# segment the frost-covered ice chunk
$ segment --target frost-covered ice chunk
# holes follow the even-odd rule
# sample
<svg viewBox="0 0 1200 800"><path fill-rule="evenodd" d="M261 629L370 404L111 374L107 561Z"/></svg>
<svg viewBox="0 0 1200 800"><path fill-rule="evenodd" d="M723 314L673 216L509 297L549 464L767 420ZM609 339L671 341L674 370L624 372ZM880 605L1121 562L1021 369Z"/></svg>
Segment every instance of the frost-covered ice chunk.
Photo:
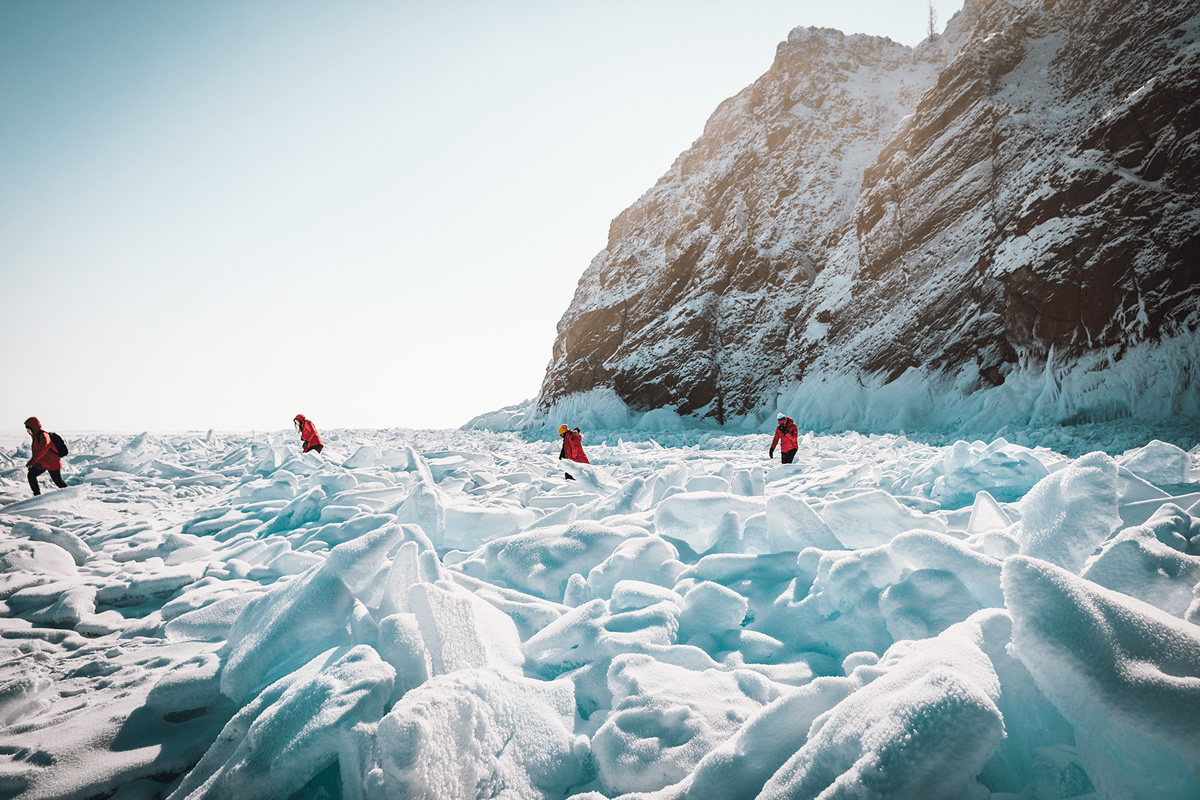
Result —
<svg viewBox="0 0 1200 800"><path fill-rule="evenodd" d="M644 477L639 476L631 479L623 484L620 489L607 496L588 503L579 509L579 515L585 518L601 520L606 517L638 513L646 510L650 505L653 487Z"/></svg>
<svg viewBox="0 0 1200 800"><path fill-rule="evenodd" d="M1007 528L1013 523L1008 514L987 491L979 491L973 504L966 531L970 534L978 534Z"/></svg>
<svg viewBox="0 0 1200 800"><path fill-rule="evenodd" d="M417 620L422 640L430 656L431 674L444 674L458 670L486 666L518 673L524 660L517 630L512 618L465 590L450 583L440 584L420 583L409 588L409 603Z"/></svg>
<svg viewBox="0 0 1200 800"><path fill-rule="evenodd" d="M339 522L329 522L316 529L310 534L305 537L305 542L317 541L322 542L335 546L359 537L371 531L396 521L396 516L392 514L364 514L360 513L345 521Z"/></svg>
<svg viewBox="0 0 1200 800"><path fill-rule="evenodd" d="M75 576L79 571L70 553L57 545L38 541L6 539L0 541L0 600L5 599L21 589L50 582L57 578Z"/></svg>
<svg viewBox="0 0 1200 800"><path fill-rule="evenodd" d="M1047 468L1027 449L998 438L990 443L958 441L945 453L913 476L912 483L932 480L928 495L947 508L958 508L968 503L981 491L986 491L993 496L1008 501L1019 499L1048 474Z"/></svg>
<svg viewBox="0 0 1200 800"><path fill-rule="evenodd" d="M803 797L873 797L959 800L998 746L1005 732L997 702L1001 687L990 660L980 648L980 629L969 622L954 626L933 639L897 644L886 654L876 669L885 673L851 695L814 722L807 741L767 783L759 797L769 800Z"/></svg>
<svg viewBox="0 0 1200 800"><path fill-rule="evenodd" d="M166 637L173 640L223 641L228 638L234 623L248 604L256 597L258 593L239 593L223 597L194 610L183 613L167 622L165 628Z"/></svg>
<svg viewBox="0 0 1200 800"><path fill-rule="evenodd" d="M57 627L76 628L82 621L95 616L97 591L93 586L72 586L59 594L48 606L22 613L23 617L35 623ZM10 597L8 603L14 609L20 597L28 592L36 592L40 587L17 593Z"/></svg>
<svg viewBox="0 0 1200 800"><path fill-rule="evenodd" d="M1091 583L1044 561L1017 556L1004 563L1003 588L1013 621L1013 649L1032 675L1043 693L1075 727L1080 760L1102 797L1194 799L1200 792L1200 629L1144 602Z"/></svg>
<svg viewBox="0 0 1200 800"><path fill-rule="evenodd" d="M249 503L254 503L272 500L292 501L300 492L298 476L284 470L273 472L270 478L259 478L243 484L238 490L238 495Z"/></svg>
<svg viewBox="0 0 1200 800"><path fill-rule="evenodd" d="M941 519L901 505L892 495L880 490L872 490L828 503L818 512L842 546L850 548L867 548L885 544L905 530L922 529L944 532L947 527Z"/></svg>
<svg viewBox="0 0 1200 800"><path fill-rule="evenodd" d="M936 569L919 569L908 574L901 580L885 589L880 595L879 606L889 633L895 640L927 638L968 617L980 607L964 584L953 573Z"/></svg>
<svg viewBox="0 0 1200 800"><path fill-rule="evenodd" d="M418 461L422 469L417 470L418 479L410 492L399 504L395 512L399 522L418 525L435 546L441 546L445 529L445 507L441 492L433 481L423 460Z"/></svg>
<svg viewBox="0 0 1200 800"><path fill-rule="evenodd" d="M726 492L699 491L674 494L661 501L655 509L654 524L657 533L684 541L698 553L707 552L717 541L720 527L727 513L734 512L741 521L766 510L765 498L736 495Z"/></svg>
<svg viewBox="0 0 1200 800"><path fill-rule="evenodd" d="M1100 553L1090 559L1082 573L1082 577L1106 587L1140 599L1183 619L1192 601L1194 588L1200 584L1200 556L1188 554L1189 539L1200 533L1200 522L1175 505L1167 503L1144 525L1125 529L1103 544Z"/></svg>
<svg viewBox="0 0 1200 800"><path fill-rule="evenodd" d="M458 503L446 505L444 516L443 547L460 549L474 546L517 533L534 521L534 513L527 509L518 507L500 507Z"/></svg>
<svg viewBox="0 0 1200 800"><path fill-rule="evenodd" d="M1078 574L1095 548L1112 534L1121 524L1117 509L1117 466L1111 457L1099 452L1089 454L1073 462L1039 482L1020 503L1021 520L1015 525L1015 534L1021 546L1021 554L1051 562Z"/></svg>
<svg viewBox="0 0 1200 800"><path fill-rule="evenodd" d="M147 707L163 714L204 708L220 701L219 675L221 664L219 656L212 652L202 652L175 665L156 683L147 696Z"/></svg>
<svg viewBox="0 0 1200 800"><path fill-rule="evenodd" d="M4 683L0 687L0 726L9 726L49 709L50 705L46 698L53 689L54 683L48 668L30 659L20 659L19 663L7 671Z"/></svg>
<svg viewBox="0 0 1200 800"><path fill-rule="evenodd" d="M613 698L612 711L592 739L592 749L601 782L612 792L653 791L683 779L711 749L734 733L755 711L779 697L779 688L755 673L744 670L726 672L713 669L697 671L661 663L646 655L624 655L614 658L606 679Z"/></svg>
<svg viewBox="0 0 1200 800"><path fill-rule="evenodd" d="M49 525L27 520L22 520L14 523L11 532L14 537L44 542L56 545L70 554L77 566L82 566L93 554L91 548L75 534L69 531Z"/></svg>
<svg viewBox="0 0 1200 800"><path fill-rule="evenodd" d="M361 620L371 624L359 597L375 608L382 600L389 562L384 556L403 538L401 526L389 526L335 548L321 567L252 600L233 624L226 647L228 657L221 679L222 693L237 701L244 701L264 687L290 672L328 648L350 644L356 640Z"/></svg>
<svg viewBox="0 0 1200 800"><path fill-rule="evenodd" d="M1170 497L1169 493L1138 476L1123 466L1118 467L1118 500L1121 505L1126 505L1155 500L1162 501Z"/></svg>
<svg viewBox="0 0 1200 800"><path fill-rule="evenodd" d="M570 681L539 681L504 675L489 669L475 669L435 678L406 694L380 722L373 744L358 772L364 777L364 797L370 800L389 800L400 797L433 800L444 798L506 797L525 798L561 797L590 778L588 740L573 733L575 705Z"/></svg>
<svg viewBox="0 0 1200 800"><path fill-rule="evenodd" d="M595 492L603 496L611 494L620 489L620 484L603 468L596 465L578 463L566 460L562 460L557 463L564 473L570 474L575 479L573 488Z"/></svg>
<svg viewBox="0 0 1200 800"><path fill-rule="evenodd" d="M306 523L318 521L320 514L320 510L327 497L323 489L316 487L291 501L272 518L257 529L254 534L260 537L272 533L290 531L300 527Z"/></svg>
<svg viewBox="0 0 1200 800"><path fill-rule="evenodd" d="M736 733L704 756L693 771L679 783L660 792L658 796L666 800L750 800L758 796L764 785L803 745L813 722L862 685L860 679L840 677L820 678L773 701L753 713Z"/></svg>
<svg viewBox="0 0 1200 800"><path fill-rule="evenodd" d="M678 635L681 641L687 643L694 637L719 637L730 632L740 633L748 608L747 599L721 584L710 581L702 581L692 586L684 595Z"/></svg>
<svg viewBox="0 0 1200 800"><path fill-rule="evenodd" d="M545 515L526 526L525 531L529 531L536 528L543 528L555 526L567 526L576 521L579 510L577 504L569 503L559 506Z"/></svg>
<svg viewBox="0 0 1200 800"><path fill-rule="evenodd" d="M1127 452L1117 459L1118 463L1149 483L1159 486L1186 483L1189 479L1190 464L1187 452L1177 446L1158 440L1154 440L1143 446Z"/></svg>
<svg viewBox="0 0 1200 800"><path fill-rule="evenodd" d="M377 649L380 656L394 668L396 674L392 700L396 701L408 691L424 683L433 673L432 658L425 644L420 628L420 622L416 614L399 613L386 616L380 623Z"/></svg>
<svg viewBox="0 0 1200 800"><path fill-rule="evenodd" d="M492 541L458 564L457 568L469 575L550 600L562 601L569 578L574 574L586 575L614 552L621 543L632 537L647 535L644 529L627 526L613 527L594 522L580 521L564 527L541 528Z"/></svg>
<svg viewBox="0 0 1200 800"><path fill-rule="evenodd" d="M232 718L215 743L170 797L174 800L186 798L239 797L285 798L300 790L326 767L357 751L355 726L379 720L392 690L394 671L369 647L360 645L352 649L327 651L270 686Z"/></svg>
<svg viewBox="0 0 1200 800"><path fill-rule="evenodd" d="M350 617L355 600L346 585L330 571L316 570L307 575L251 600L233 624L226 646L228 657L221 679L221 688L226 697L243 703L264 687L295 670L329 646L342 646L350 642Z"/></svg>
<svg viewBox="0 0 1200 800"><path fill-rule="evenodd" d="M381 456L380 450L375 446L368 444L364 444L357 449L352 455L343 462L343 467L349 469L364 468L374 466Z"/></svg>
<svg viewBox="0 0 1200 800"><path fill-rule="evenodd" d="M616 585L623 581L637 581L666 587L674 585L679 575L686 567L679 560L679 554L675 547L658 536L637 536L623 540L606 559L587 573L586 582L591 598L608 598Z"/></svg>
<svg viewBox="0 0 1200 800"><path fill-rule="evenodd" d="M741 469L736 471L731 482L731 491L735 494L747 496L765 496L765 483L763 471L760 467L751 469Z"/></svg>
<svg viewBox="0 0 1200 800"><path fill-rule="evenodd" d="M770 552L800 551L809 546L824 549L840 549L842 545L819 514L800 497L782 493L768 497L766 509L766 521Z"/></svg>
<svg viewBox="0 0 1200 800"><path fill-rule="evenodd" d="M674 645L679 627L679 605L672 599L657 600L647 594L648 605L631 608L626 601L619 604L620 611L610 610L609 603L598 598L571 610L526 641L523 648L531 670L549 679L579 667L598 663L603 664L617 654L631 652L645 652ZM698 656L697 663L712 665L711 660L696 648L689 648Z"/></svg>
<svg viewBox="0 0 1200 800"><path fill-rule="evenodd" d="M879 606L880 593L886 587L900 581L904 568L892 559L885 546L866 550L824 552L811 547L798 556L796 581L792 589L781 594L754 627L786 643L796 652L817 651L841 660L855 651L883 652L893 641Z"/></svg>
<svg viewBox="0 0 1200 800"><path fill-rule="evenodd" d="M975 551L965 544L948 535L924 531L910 531L897 537L891 543L888 549L894 560L913 569L944 572L955 579L981 607L1003 607L1003 597L999 584L1002 564L1000 560Z"/></svg>
<svg viewBox="0 0 1200 800"><path fill-rule="evenodd" d="M729 493L731 490L730 482L721 477L716 475L698 475L690 478L685 485L686 492L696 492L705 491L719 493Z"/></svg>

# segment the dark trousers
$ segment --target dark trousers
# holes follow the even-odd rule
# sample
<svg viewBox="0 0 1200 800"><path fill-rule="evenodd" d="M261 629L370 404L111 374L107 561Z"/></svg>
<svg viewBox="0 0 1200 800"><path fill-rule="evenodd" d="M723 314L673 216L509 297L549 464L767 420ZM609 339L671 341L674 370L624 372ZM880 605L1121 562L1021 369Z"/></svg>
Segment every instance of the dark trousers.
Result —
<svg viewBox="0 0 1200 800"><path fill-rule="evenodd" d="M793 450L782 451L781 454L782 464L791 464L797 452L797 449L791 449Z"/></svg>
<svg viewBox="0 0 1200 800"><path fill-rule="evenodd" d="M303 449L303 452L306 453L312 451L316 451L319 455L323 449L323 445L317 445L312 447Z"/></svg>
<svg viewBox="0 0 1200 800"><path fill-rule="evenodd" d="M39 466L34 466L29 468L28 475L28 481L34 495L40 495L40 488L36 479L42 474L48 472L54 484L59 488L66 488L67 484L62 478L60 470L47 470L43 467Z"/></svg>

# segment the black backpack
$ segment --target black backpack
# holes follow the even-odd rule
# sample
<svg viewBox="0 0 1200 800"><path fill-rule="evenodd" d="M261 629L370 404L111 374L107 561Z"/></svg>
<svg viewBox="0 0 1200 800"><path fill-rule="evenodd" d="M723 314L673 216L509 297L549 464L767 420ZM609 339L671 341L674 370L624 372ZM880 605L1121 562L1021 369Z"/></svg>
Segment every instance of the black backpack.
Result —
<svg viewBox="0 0 1200 800"><path fill-rule="evenodd" d="M67 456L69 451L65 442L59 434L52 432L48 432L53 448L59 457Z"/></svg>

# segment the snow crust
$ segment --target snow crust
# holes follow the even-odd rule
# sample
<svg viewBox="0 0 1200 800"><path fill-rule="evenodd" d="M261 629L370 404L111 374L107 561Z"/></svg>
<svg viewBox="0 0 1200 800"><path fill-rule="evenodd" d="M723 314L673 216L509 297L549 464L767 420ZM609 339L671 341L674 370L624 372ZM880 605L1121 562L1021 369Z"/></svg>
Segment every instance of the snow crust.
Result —
<svg viewBox="0 0 1200 800"><path fill-rule="evenodd" d="M28 499L19 449L0 453L0 794L29 798L419 797L600 798L882 797L1183 798L1200 796L1200 454L1151 438L1125 452L1068 454L999 439L928 444L893 435L804 435L793 466L767 460L767 436L684 429L584 437L591 463L565 481L556 441L481 431L330 431L324 455L304 454L283 434L72 436L67 489Z"/></svg>

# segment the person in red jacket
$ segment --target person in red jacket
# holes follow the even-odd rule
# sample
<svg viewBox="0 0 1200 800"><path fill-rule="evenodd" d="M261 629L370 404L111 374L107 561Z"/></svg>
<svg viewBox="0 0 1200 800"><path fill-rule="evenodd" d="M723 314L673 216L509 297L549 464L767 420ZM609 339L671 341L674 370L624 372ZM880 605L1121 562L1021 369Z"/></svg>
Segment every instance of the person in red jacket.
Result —
<svg viewBox="0 0 1200 800"><path fill-rule="evenodd" d="M294 419L295 426L300 433L303 444L303 452L315 451L320 454L323 449L323 444L313 422L305 417L303 414L297 414Z"/></svg>
<svg viewBox="0 0 1200 800"><path fill-rule="evenodd" d="M774 450L777 445L781 447L781 459L783 464L791 464L798 449L798 432L795 421L780 412L777 416L778 423L769 452L771 459L774 455Z"/></svg>
<svg viewBox="0 0 1200 800"><path fill-rule="evenodd" d="M32 439L31 449L33 457L27 462L28 472L28 481L34 496L40 495L40 489L37 478L42 474L48 472L54 484L59 488L66 488L66 484L61 475L61 460L48 432L44 431L37 417L29 417L24 424Z"/></svg>
<svg viewBox="0 0 1200 800"><path fill-rule="evenodd" d="M563 442L559 458L585 464L590 463L582 447L581 441L582 437L579 427L570 430L566 424L561 424L558 430ZM567 480L575 480L569 472L564 474Z"/></svg>

